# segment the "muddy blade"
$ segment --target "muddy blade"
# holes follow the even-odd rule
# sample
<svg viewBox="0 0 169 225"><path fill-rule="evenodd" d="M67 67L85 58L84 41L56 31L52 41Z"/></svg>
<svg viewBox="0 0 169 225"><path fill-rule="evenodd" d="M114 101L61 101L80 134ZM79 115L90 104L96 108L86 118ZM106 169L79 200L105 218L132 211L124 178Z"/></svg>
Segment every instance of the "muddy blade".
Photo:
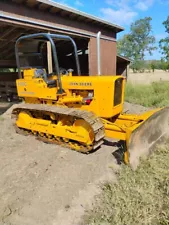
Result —
<svg viewBox="0 0 169 225"><path fill-rule="evenodd" d="M158 144L166 139L169 135L169 108L164 108L156 112L147 119L139 126L133 131L130 137L129 146L128 145L129 157L129 162L132 168L136 169L139 163L140 158L145 158L154 150L157 145Z"/></svg>

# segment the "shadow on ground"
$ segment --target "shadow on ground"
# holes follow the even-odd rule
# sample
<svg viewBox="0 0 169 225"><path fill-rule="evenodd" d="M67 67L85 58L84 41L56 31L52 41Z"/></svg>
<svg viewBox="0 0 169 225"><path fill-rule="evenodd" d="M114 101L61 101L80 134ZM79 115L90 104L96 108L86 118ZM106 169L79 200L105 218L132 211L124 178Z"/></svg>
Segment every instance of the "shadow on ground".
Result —
<svg viewBox="0 0 169 225"><path fill-rule="evenodd" d="M120 164L124 163L124 155L125 149L124 142L122 141L115 141L113 142L108 140L104 140L104 145L112 147L116 147L117 149L111 154L115 157L117 164L121 165Z"/></svg>
<svg viewBox="0 0 169 225"><path fill-rule="evenodd" d="M16 104L16 102L10 102L0 101L0 115L1 115L7 111L13 104Z"/></svg>

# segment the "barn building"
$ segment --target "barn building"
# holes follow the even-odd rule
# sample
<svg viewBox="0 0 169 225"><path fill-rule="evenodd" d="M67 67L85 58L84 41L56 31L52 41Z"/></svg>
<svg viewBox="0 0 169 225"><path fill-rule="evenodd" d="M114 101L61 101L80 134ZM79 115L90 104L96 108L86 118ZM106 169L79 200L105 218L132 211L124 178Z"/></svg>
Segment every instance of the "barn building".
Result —
<svg viewBox="0 0 169 225"><path fill-rule="evenodd" d="M15 54L15 43L16 39L23 35L41 32L46 32L69 35L74 39L77 45L79 58L80 59L81 73L84 75L99 75L100 71L102 75L116 75L123 74L126 70L129 61L121 56L117 56L116 42L117 34L123 30L123 28L119 26L82 12L57 3L49 0L2 0L0 3L0 76L0 93L9 91L11 87L15 88L14 82L17 77ZM60 66L67 69L74 69L74 64L72 60L73 56L72 51L72 47L70 42L60 40L56 42L56 47ZM100 67L98 67L98 61L100 61ZM100 58L97 57L99 52Z"/></svg>

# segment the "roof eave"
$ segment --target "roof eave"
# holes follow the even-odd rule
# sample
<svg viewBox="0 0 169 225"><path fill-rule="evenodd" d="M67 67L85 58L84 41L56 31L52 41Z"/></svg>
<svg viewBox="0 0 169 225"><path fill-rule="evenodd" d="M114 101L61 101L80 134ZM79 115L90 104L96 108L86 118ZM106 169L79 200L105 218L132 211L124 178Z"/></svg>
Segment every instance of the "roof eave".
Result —
<svg viewBox="0 0 169 225"><path fill-rule="evenodd" d="M105 20L99 18L95 16L85 13L81 11L67 6L50 0L36 0L37 2L49 5L50 6L52 6L58 8L62 10L69 11L67 12L73 13L79 16L81 16L87 19L90 19L97 22L100 22L100 24L106 25L110 27L111 28L117 32L115 33L118 33L124 30L124 28L120 26L116 25Z"/></svg>

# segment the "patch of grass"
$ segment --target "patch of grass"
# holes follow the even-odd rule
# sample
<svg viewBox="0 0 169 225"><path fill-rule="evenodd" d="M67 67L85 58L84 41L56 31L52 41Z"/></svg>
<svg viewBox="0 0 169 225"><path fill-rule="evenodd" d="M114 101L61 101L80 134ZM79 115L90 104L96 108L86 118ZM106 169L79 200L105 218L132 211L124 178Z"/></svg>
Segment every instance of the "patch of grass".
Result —
<svg viewBox="0 0 169 225"><path fill-rule="evenodd" d="M149 85L134 85L130 83L127 83L125 93L125 100L128 102L142 105L146 107L158 107L169 106L169 82L163 81L159 82L155 82Z"/></svg>
<svg viewBox="0 0 169 225"><path fill-rule="evenodd" d="M87 213L84 218L84 224L87 225L169 225L169 143L165 146L161 147L149 157L149 159L142 162L139 168L134 172L128 167L124 166L121 170L119 176L119 181L116 183L108 183L103 186L103 191L96 199L93 210Z"/></svg>
<svg viewBox="0 0 169 225"><path fill-rule="evenodd" d="M97 196L92 210L86 213L84 217L84 225L169 225L169 140L165 145L161 146L146 160L142 162L136 171L132 171L131 168L124 165L120 170L118 182L114 183L107 183L103 185L101 194ZM146 107L156 107L169 106L169 82L156 82L149 85L132 85L131 83L127 83L125 94L125 100L129 102L142 105Z"/></svg>
<svg viewBox="0 0 169 225"><path fill-rule="evenodd" d="M3 121L4 119L1 115L0 117L0 121Z"/></svg>

